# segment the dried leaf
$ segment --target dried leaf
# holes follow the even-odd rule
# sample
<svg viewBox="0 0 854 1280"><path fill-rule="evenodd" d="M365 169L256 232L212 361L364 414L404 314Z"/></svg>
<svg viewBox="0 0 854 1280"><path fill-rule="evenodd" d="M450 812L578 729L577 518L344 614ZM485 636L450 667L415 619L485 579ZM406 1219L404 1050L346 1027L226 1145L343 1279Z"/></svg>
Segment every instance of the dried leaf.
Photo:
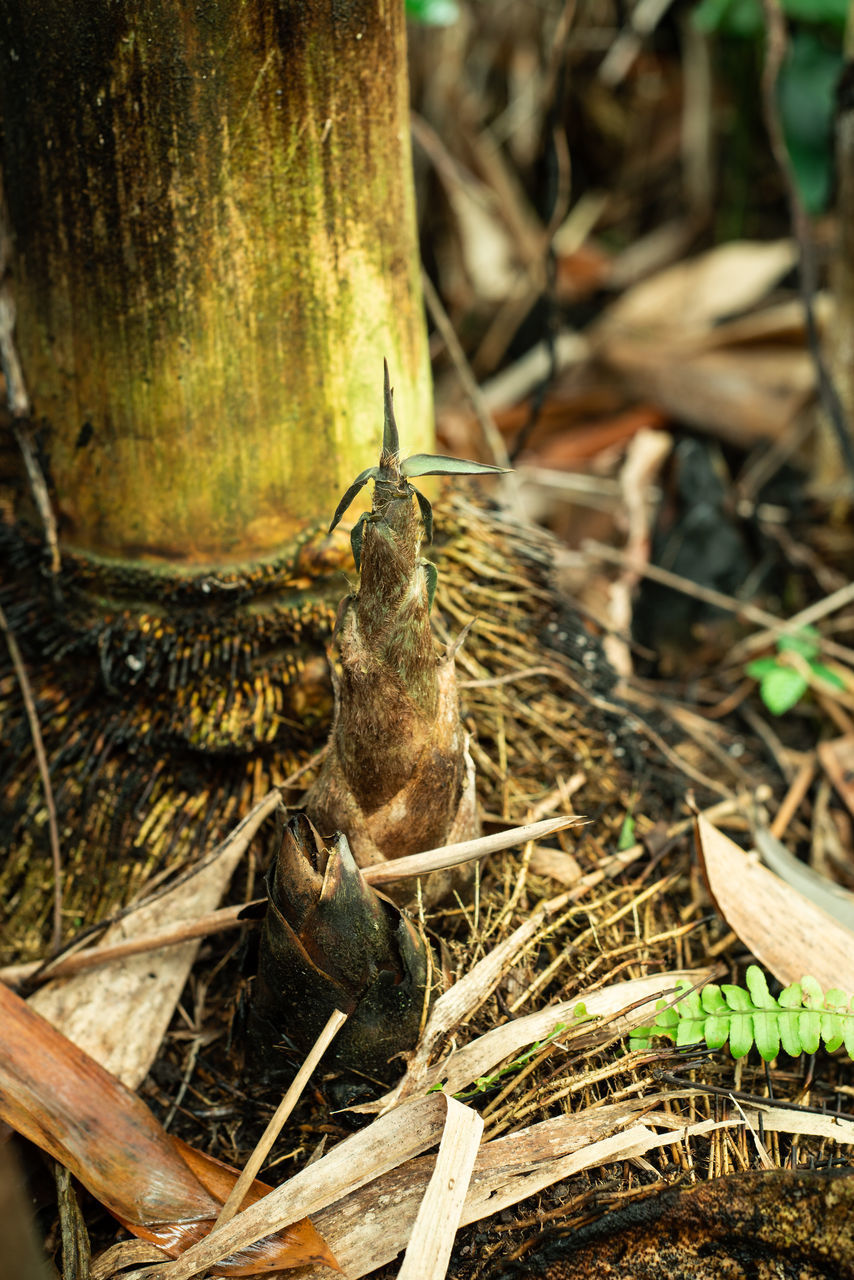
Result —
<svg viewBox="0 0 854 1280"><path fill-rule="evenodd" d="M748 855L700 815L696 826L698 854L709 891L719 912L749 950L784 986L797 982L806 974L813 975L823 989L839 987L854 992L854 947L851 933L825 912L762 865L756 855Z"/></svg>
<svg viewBox="0 0 854 1280"><path fill-rule="evenodd" d="M136 1088L143 1081L157 1053L199 948L199 940L112 961L98 969L49 982L28 999L31 1007L130 1089ZM171 924L193 921L216 908L252 836L273 811L280 798L277 790L264 797L207 859L191 875L182 875L176 885L137 907L106 931L102 943L108 945L147 935Z"/></svg>
<svg viewBox="0 0 854 1280"><path fill-rule="evenodd" d="M238 1172L171 1139L142 1102L99 1064L50 1025L7 987L0 983L0 1118L63 1164L130 1231L175 1256L209 1233L225 1197L220 1192L235 1183ZM286 1269L315 1261L335 1265L327 1246L307 1219L264 1240L246 1256L227 1261L219 1274L239 1275ZM256 1200L271 1190L256 1182L249 1195Z"/></svg>

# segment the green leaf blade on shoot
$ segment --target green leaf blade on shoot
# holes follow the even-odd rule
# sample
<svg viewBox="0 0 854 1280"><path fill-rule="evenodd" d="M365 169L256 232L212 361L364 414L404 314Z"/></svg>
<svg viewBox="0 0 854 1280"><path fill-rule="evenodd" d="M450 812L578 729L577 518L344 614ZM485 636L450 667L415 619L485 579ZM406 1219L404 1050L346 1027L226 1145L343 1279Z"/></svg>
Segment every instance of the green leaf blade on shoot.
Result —
<svg viewBox="0 0 854 1280"><path fill-rule="evenodd" d="M363 513L359 518L353 528L350 535L351 548L357 572L360 570L361 550L365 524L368 517L367 513Z"/></svg>
<svg viewBox="0 0 854 1280"><path fill-rule="evenodd" d="M667 1033L674 1031L679 1022L679 1016L675 1008L661 1008L656 1018L655 1027L661 1029Z"/></svg>
<svg viewBox="0 0 854 1280"><path fill-rule="evenodd" d="M747 1055L754 1042L753 1023L753 1016L747 1013L735 1012L731 1016L729 1042L730 1052L734 1058L740 1058Z"/></svg>
<svg viewBox="0 0 854 1280"><path fill-rule="evenodd" d="M805 975L801 980L801 986L803 993L803 1003L807 1008L818 1010L823 1008L825 1000L824 993L820 985L816 979L809 975Z"/></svg>
<svg viewBox="0 0 854 1280"><path fill-rule="evenodd" d="M622 824L617 844L617 850L621 852L625 851L632 847L635 843L635 820L630 812L626 814Z"/></svg>
<svg viewBox="0 0 854 1280"><path fill-rule="evenodd" d="M404 459L401 465L401 473L408 478L431 475L461 475L502 474L507 472L507 468L441 455L416 454Z"/></svg>
<svg viewBox="0 0 854 1280"><path fill-rule="evenodd" d="M746 674L752 678L760 680L765 676L772 671L776 671L781 669L780 664L775 657L767 656L752 661L746 664L744 669Z"/></svg>
<svg viewBox="0 0 854 1280"><path fill-rule="evenodd" d="M854 1060L854 1013L847 1015L843 1020L843 1041L846 1052L851 1059Z"/></svg>
<svg viewBox="0 0 854 1280"><path fill-rule="evenodd" d="M696 990L690 990L678 1001L677 1008L677 1012L681 1020L690 1019L694 1020L703 1018L704 1014L700 992Z"/></svg>
<svg viewBox="0 0 854 1280"><path fill-rule="evenodd" d="M793 708L800 700L808 688L808 681L804 675L792 668L777 665L774 671L770 671L760 680L760 696L767 709L774 715L778 716Z"/></svg>
<svg viewBox="0 0 854 1280"><path fill-rule="evenodd" d="M348 508L369 479L377 477L380 468L373 466L363 471L349 487L339 503L327 533L332 533Z"/></svg>
<svg viewBox="0 0 854 1280"><path fill-rule="evenodd" d="M397 458L400 452L399 436L394 414L393 401L393 394L390 384L388 362L384 358L384 412L383 445L382 451L384 457Z"/></svg>
<svg viewBox="0 0 854 1280"><path fill-rule="evenodd" d="M781 1008L793 1010L801 1008L803 1004L803 990L800 983L793 983L782 990L778 998L778 1002Z"/></svg>
<svg viewBox="0 0 854 1280"><path fill-rule="evenodd" d="M428 608L428 612L432 611L433 604L435 597L438 581L438 570L435 564L429 561L422 561L422 566L425 572Z"/></svg>
<svg viewBox="0 0 854 1280"><path fill-rule="evenodd" d="M770 1011L758 1011L753 1016L753 1031L756 1047L764 1061L769 1062L773 1061L778 1055L781 1041L778 1015Z"/></svg>
<svg viewBox="0 0 854 1280"><path fill-rule="evenodd" d="M412 486L413 491L417 500L424 530L424 541L429 544L433 541L433 515L431 503L418 489Z"/></svg>

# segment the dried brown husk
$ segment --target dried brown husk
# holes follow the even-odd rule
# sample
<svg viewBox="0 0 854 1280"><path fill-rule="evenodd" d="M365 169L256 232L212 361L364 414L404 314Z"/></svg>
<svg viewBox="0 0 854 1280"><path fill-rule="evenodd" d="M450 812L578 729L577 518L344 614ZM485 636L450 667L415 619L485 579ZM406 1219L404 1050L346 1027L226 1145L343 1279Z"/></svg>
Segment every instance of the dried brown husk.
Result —
<svg viewBox="0 0 854 1280"><path fill-rule="evenodd" d="M363 867L478 835L474 771L460 719L453 656L438 654L430 623L430 566L419 557L424 526L410 487L402 477L398 483L376 481L372 516L363 523L360 588L342 603L335 636L336 704L329 751L319 776L305 799L306 810L323 833L346 830L356 861ZM433 877L426 890L433 901L461 881L459 873Z"/></svg>

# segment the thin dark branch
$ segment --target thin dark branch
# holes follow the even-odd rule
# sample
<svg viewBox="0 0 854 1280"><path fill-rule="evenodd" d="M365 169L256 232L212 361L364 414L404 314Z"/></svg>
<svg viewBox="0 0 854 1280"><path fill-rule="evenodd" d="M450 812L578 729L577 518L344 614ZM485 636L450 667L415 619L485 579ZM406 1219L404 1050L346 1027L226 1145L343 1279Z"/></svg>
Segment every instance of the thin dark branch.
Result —
<svg viewBox="0 0 854 1280"><path fill-rule="evenodd" d="M785 182L793 231L799 249L799 279L809 349L815 368L821 405L834 431L842 457L850 477L854 482L854 444L845 408L825 360L815 315L814 301L817 290L817 272L814 246L809 220L800 195L790 161L782 129L777 94L778 78L787 48L787 36L785 19L779 0L763 0L767 35L767 47L762 79L763 112L773 154Z"/></svg>

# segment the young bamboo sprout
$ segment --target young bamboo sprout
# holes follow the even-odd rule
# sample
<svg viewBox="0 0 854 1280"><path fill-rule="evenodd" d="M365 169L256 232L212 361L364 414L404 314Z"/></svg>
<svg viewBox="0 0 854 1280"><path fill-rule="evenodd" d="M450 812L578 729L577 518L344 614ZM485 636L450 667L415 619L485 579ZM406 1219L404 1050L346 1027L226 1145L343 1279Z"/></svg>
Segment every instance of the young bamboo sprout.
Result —
<svg viewBox="0 0 854 1280"><path fill-rule="evenodd" d="M350 535L354 558L361 575L358 591L343 600L336 629L336 707L329 750L319 776L305 799L306 810L322 832L346 831L357 863L365 866L474 837L478 831L473 765L459 716L453 657L439 655L430 629L430 613L438 576L434 565L420 556L422 542L432 539L432 512L429 501L409 481L417 476L497 473L501 468L442 456L417 455L401 460L387 364L385 368L383 445L379 465L363 471L341 500L330 527L332 531L367 480L374 479L372 512L361 515ZM438 898L453 883L448 876L435 876L429 883L431 898Z"/></svg>
<svg viewBox="0 0 854 1280"><path fill-rule="evenodd" d="M272 1081L287 1062L277 1045L286 1042L301 1052L308 1051L336 1007L350 1016L324 1056L324 1062L386 1080L403 1070L389 1059L415 1045L425 1004L430 969L426 942L411 922L393 903L367 885L354 861L346 837L338 833L327 847L305 815L297 814L284 825L280 847L268 877L268 905L261 936L258 969L248 1027L248 1050L254 1066Z"/></svg>

